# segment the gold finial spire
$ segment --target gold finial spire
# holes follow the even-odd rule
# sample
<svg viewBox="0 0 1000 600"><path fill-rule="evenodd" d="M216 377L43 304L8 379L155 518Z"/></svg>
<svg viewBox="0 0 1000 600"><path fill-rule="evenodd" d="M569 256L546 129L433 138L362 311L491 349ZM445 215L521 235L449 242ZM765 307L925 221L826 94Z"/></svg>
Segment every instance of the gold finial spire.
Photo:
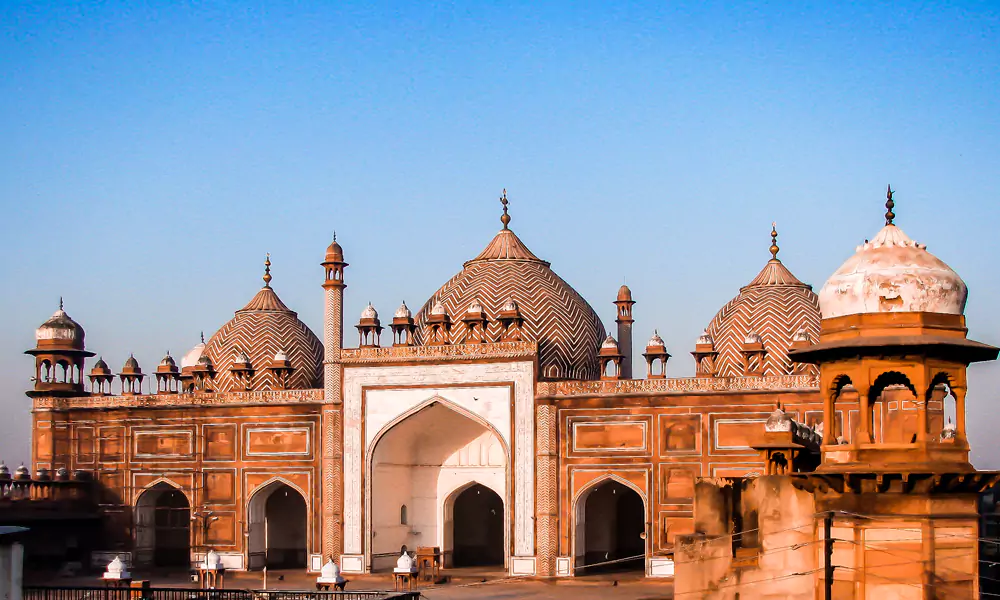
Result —
<svg viewBox="0 0 1000 600"><path fill-rule="evenodd" d="M269 259L269 253L267 253L265 263L265 272L262 278L264 282L264 287L269 287L269 284L272 278L270 274L270 269L271 263Z"/></svg>
<svg viewBox="0 0 1000 600"><path fill-rule="evenodd" d="M503 206L503 214L501 218L503 225L504 230L508 229L508 225L511 219L508 213L508 202L506 194L506 190L504 187L502 195L500 200Z"/></svg>
<svg viewBox="0 0 1000 600"><path fill-rule="evenodd" d="M777 244L777 239L776 222L772 222L772 229L771 233L772 243L769 249L772 256L772 260L777 260L777 255L779 251L779 248Z"/></svg>
<svg viewBox="0 0 1000 600"><path fill-rule="evenodd" d="M885 205L887 210L885 214L886 221L886 225L893 225L893 220L895 216L893 211L894 205L893 197L894 191L891 189L891 185L887 185L887 200Z"/></svg>

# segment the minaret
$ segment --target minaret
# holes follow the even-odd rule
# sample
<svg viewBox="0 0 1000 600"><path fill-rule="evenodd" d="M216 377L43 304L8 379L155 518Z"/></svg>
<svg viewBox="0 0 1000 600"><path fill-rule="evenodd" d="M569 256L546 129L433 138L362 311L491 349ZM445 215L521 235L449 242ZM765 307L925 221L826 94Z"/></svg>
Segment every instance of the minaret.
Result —
<svg viewBox="0 0 1000 600"><path fill-rule="evenodd" d="M339 562L342 545L342 528L341 524L342 506L341 490L342 480L342 417L341 413L342 393L341 351L343 346L343 296L346 285L344 278L344 269L349 265L344 260L343 251L334 234L334 240L327 249L322 265L325 272L323 287L325 292L324 333L324 401L322 427L322 504L323 508L322 523L322 554Z"/></svg>
<svg viewBox="0 0 1000 600"><path fill-rule="evenodd" d="M632 299L631 290L625 285L621 285L615 303L617 307L617 316L616 320L618 332L618 340L619 350L622 356L620 379L632 379L632 357L633 353L632 334L632 326L634 321L632 315L632 308L635 303Z"/></svg>

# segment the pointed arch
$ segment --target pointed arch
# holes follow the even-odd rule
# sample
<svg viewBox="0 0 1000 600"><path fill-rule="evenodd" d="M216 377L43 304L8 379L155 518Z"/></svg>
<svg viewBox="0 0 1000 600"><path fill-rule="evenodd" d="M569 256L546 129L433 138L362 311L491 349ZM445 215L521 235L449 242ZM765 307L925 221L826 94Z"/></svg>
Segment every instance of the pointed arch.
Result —
<svg viewBox="0 0 1000 600"><path fill-rule="evenodd" d="M449 512L460 493L478 483L498 497L503 520L504 563L509 559L511 516L506 508L511 502L511 451L500 431L483 416L438 394L433 394L397 415L378 430L366 447L364 467L369 476L364 478L365 494L364 551L368 567L373 570L388 566L387 552L398 552L400 544L444 547ZM433 497L422 503L413 500L410 486L419 472L425 477L434 471ZM417 454L426 455L417 462L402 449L413 447L415 436L425 425L436 431L433 444L417 446ZM397 516L402 505L407 505L408 523L401 528ZM386 469L396 470L396 474L389 478ZM449 427L440 430L442 423L450 423Z"/></svg>
<svg viewBox="0 0 1000 600"><path fill-rule="evenodd" d="M637 557L638 548L641 544L643 558L641 565L644 570L650 551L649 529L650 505L645 492L636 484L617 474L609 472L602 475L589 482L574 495L571 507L572 524L570 545L578 573L586 573L581 569L594 565L595 560L592 552L588 520L588 502L594 493L609 484L618 484L637 498L642 507L641 521L637 524L634 513L624 527L620 521L622 504L617 504L613 518L605 518L597 522L612 523L608 531L614 532L611 536L617 538L614 543L614 547L606 547L605 555L597 563ZM638 536L642 542L627 538L629 534L635 534L635 529L642 529ZM624 551L628 556L617 556ZM617 564L624 566L632 561ZM611 539L604 541L610 546ZM623 498L617 502L627 501Z"/></svg>
<svg viewBox="0 0 1000 600"><path fill-rule="evenodd" d="M153 491L159 486L166 485L175 489L183 494L190 505L192 504L190 494L185 490L184 486L168 477L161 476L151 482L137 492L133 500L133 506L138 506L140 500L145 493Z"/></svg>
<svg viewBox="0 0 1000 600"><path fill-rule="evenodd" d="M133 532L136 563L144 565L171 566L190 566L191 532L191 498L181 485L167 477L160 477L142 489L134 499L134 525Z"/></svg>
<svg viewBox="0 0 1000 600"><path fill-rule="evenodd" d="M440 404L449 409L477 423L492 432L503 448L506 461L509 465L511 459L508 445L501 434L492 423L480 415L462 406L439 395L434 395L398 415L383 426L373 438L366 451L367 463L371 462L375 449L382 438L397 425L419 412L436 404Z"/></svg>
<svg viewBox="0 0 1000 600"><path fill-rule="evenodd" d="M245 521L247 525L246 562L250 570L276 566L296 568L306 566L310 537L308 524L309 506L309 496L298 486L283 476L275 475L254 488L247 498ZM283 488L287 489L284 497L274 495ZM293 492L294 496L288 496L287 491Z"/></svg>

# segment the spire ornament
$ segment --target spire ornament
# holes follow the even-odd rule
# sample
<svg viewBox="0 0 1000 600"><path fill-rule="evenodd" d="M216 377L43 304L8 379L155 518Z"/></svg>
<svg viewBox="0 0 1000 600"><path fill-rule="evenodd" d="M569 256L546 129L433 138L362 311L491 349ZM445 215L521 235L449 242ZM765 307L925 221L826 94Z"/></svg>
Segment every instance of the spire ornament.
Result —
<svg viewBox="0 0 1000 600"><path fill-rule="evenodd" d="M262 278L264 282L264 287L268 289L272 277L270 274L270 269L271 263L269 259L270 255L267 252L265 263L265 270L264 274Z"/></svg>
<svg viewBox="0 0 1000 600"><path fill-rule="evenodd" d="M893 195L894 193L892 189L891 190L891 185L887 185L887 200L885 205L887 210L885 214L886 221L886 225L893 225L893 222L895 215L893 211L894 205Z"/></svg>
<svg viewBox="0 0 1000 600"><path fill-rule="evenodd" d="M59 310L63 310L64 309L64 305L63 298L64 297L60 296L59 303Z"/></svg>
<svg viewBox="0 0 1000 600"><path fill-rule="evenodd" d="M779 248L777 244L777 239L776 222L772 222L772 229L771 233L772 243L769 250L772 255L772 260L777 260L777 255L779 251Z"/></svg>
<svg viewBox="0 0 1000 600"><path fill-rule="evenodd" d="M503 206L503 214L501 220L504 230L508 230L508 225L511 219L508 213L508 202L506 193L506 189L504 188L500 200Z"/></svg>

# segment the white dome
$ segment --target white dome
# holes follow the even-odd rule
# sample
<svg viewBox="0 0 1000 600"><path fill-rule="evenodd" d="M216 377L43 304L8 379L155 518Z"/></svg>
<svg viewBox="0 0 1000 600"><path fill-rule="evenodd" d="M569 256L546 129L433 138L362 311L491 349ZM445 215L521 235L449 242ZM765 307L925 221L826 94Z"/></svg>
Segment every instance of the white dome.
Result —
<svg viewBox="0 0 1000 600"><path fill-rule="evenodd" d="M467 311L467 314L477 314L483 312L483 308L481 304L478 299L473 299Z"/></svg>
<svg viewBox="0 0 1000 600"><path fill-rule="evenodd" d="M647 344L647 347L665 347L664 341L658 334L658 333L655 329L654 332Z"/></svg>
<svg viewBox="0 0 1000 600"><path fill-rule="evenodd" d="M404 319L408 319L412 316L411 312L406 305L404 300L400 306L395 313L394 318Z"/></svg>
<svg viewBox="0 0 1000 600"><path fill-rule="evenodd" d="M206 346L205 342L203 341L193 347L182 357L180 366L183 368L196 366Z"/></svg>
<svg viewBox="0 0 1000 600"><path fill-rule="evenodd" d="M445 308L442 302L436 301L431 310L431 315L445 315L446 313Z"/></svg>
<svg viewBox="0 0 1000 600"><path fill-rule="evenodd" d="M396 572L412 572L414 569L414 559L404 550L397 561L397 565L395 569Z"/></svg>
<svg viewBox="0 0 1000 600"><path fill-rule="evenodd" d="M714 340L711 334L706 331L704 331L698 338L696 343L699 345L714 345Z"/></svg>
<svg viewBox="0 0 1000 600"><path fill-rule="evenodd" d="M927 312L960 315L964 313L967 296L967 286L958 274L942 261L926 250L926 246L913 241L899 228L891 224L885 226L872 240L858 247L856 251L826 282L819 294L820 313L824 319L856 314L892 312Z"/></svg>
<svg viewBox="0 0 1000 600"><path fill-rule="evenodd" d="M614 337L609 334L603 342L601 347L605 349L609 349L618 350L619 348L618 344Z"/></svg>
<svg viewBox="0 0 1000 600"><path fill-rule="evenodd" d="M361 316L362 319L378 319L378 314L371 303L369 303L362 313Z"/></svg>

